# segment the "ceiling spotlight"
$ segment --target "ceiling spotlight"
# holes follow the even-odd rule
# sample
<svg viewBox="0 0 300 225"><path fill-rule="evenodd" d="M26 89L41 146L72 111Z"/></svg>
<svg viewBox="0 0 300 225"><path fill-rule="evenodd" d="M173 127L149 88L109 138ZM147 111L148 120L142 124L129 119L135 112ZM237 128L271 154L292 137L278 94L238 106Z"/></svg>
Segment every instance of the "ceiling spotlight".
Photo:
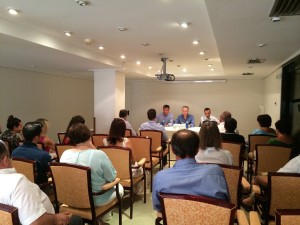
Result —
<svg viewBox="0 0 300 225"><path fill-rule="evenodd" d="M87 45L91 45L92 41L90 38L85 38L84 41Z"/></svg>
<svg viewBox="0 0 300 225"><path fill-rule="evenodd" d="M152 66L149 66L148 69L152 69Z"/></svg>
<svg viewBox="0 0 300 225"><path fill-rule="evenodd" d="M121 59L125 59L125 55L121 55L120 57Z"/></svg>
<svg viewBox="0 0 300 225"><path fill-rule="evenodd" d="M271 20L273 22L280 22L282 18L280 17L272 17Z"/></svg>
<svg viewBox="0 0 300 225"><path fill-rule="evenodd" d="M142 63L139 61L137 61L136 64L139 65Z"/></svg>
<svg viewBox="0 0 300 225"><path fill-rule="evenodd" d="M66 36L70 37L72 34L72 32L67 31L65 32L64 32Z"/></svg>
<svg viewBox="0 0 300 225"><path fill-rule="evenodd" d="M9 14L13 15L17 15L18 13L19 12L15 9L11 8L8 9Z"/></svg>
<svg viewBox="0 0 300 225"><path fill-rule="evenodd" d="M194 40L192 43L195 45L198 45L199 43L199 41L198 40Z"/></svg>
<svg viewBox="0 0 300 225"><path fill-rule="evenodd" d="M206 53L203 51L202 51L198 54L203 55Z"/></svg>
<svg viewBox="0 0 300 225"><path fill-rule="evenodd" d="M183 22L179 25L183 28L187 28L188 26L189 25L185 22Z"/></svg>
<svg viewBox="0 0 300 225"><path fill-rule="evenodd" d="M214 71L214 68L211 68L210 71Z"/></svg>
<svg viewBox="0 0 300 225"><path fill-rule="evenodd" d="M127 31L128 29L124 27L118 27L116 28L120 31Z"/></svg>
<svg viewBox="0 0 300 225"><path fill-rule="evenodd" d="M99 46L99 50L103 50L104 48L104 46Z"/></svg>
<svg viewBox="0 0 300 225"><path fill-rule="evenodd" d="M262 43L258 44L258 45L260 48L265 47L266 44Z"/></svg>
<svg viewBox="0 0 300 225"><path fill-rule="evenodd" d="M208 67L212 67L212 64L208 64Z"/></svg>
<svg viewBox="0 0 300 225"><path fill-rule="evenodd" d="M75 0L76 3L81 6L85 6L88 5L88 1L82 0Z"/></svg>
<svg viewBox="0 0 300 225"><path fill-rule="evenodd" d="M184 67L182 71L184 72L187 72L187 69L185 68Z"/></svg>

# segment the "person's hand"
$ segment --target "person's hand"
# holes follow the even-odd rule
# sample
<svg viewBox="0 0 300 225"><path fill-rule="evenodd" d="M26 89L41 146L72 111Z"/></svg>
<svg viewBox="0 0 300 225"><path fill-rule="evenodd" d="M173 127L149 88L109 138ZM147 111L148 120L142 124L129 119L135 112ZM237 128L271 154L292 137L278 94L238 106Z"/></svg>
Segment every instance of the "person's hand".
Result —
<svg viewBox="0 0 300 225"><path fill-rule="evenodd" d="M70 219L72 215L72 214L68 212L63 212L65 213L60 213L56 214L56 224L59 225L68 225L70 221Z"/></svg>

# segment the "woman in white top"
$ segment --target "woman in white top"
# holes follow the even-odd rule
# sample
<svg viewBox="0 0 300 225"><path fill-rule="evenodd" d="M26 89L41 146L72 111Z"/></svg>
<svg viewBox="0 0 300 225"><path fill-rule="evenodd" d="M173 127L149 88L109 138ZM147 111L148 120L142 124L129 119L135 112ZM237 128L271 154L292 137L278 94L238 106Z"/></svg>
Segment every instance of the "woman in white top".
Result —
<svg viewBox="0 0 300 225"><path fill-rule="evenodd" d="M222 164L233 165L233 161L231 152L230 151L221 149L221 136L216 122L214 121L204 121L202 124L199 134L200 140L200 148L198 153L195 157L196 161L199 163L213 163Z"/></svg>

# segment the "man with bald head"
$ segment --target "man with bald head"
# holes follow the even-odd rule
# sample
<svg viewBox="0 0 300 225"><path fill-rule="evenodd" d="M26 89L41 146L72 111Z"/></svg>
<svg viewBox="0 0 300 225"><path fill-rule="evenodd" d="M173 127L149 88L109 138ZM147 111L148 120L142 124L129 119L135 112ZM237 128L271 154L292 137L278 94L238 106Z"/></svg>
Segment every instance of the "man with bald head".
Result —
<svg viewBox="0 0 300 225"><path fill-rule="evenodd" d="M195 156L199 150L199 137L197 133L189 130L180 130L173 134L171 143L173 152L176 156L176 162L172 168L162 170L158 172L154 178L152 197L153 207L156 211L161 212L161 206L158 194L162 192L167 193L186 194L211 197L221 199L228 201L230 200L226 180L223 171L218 165L210 164L196 164Z"/></svg>

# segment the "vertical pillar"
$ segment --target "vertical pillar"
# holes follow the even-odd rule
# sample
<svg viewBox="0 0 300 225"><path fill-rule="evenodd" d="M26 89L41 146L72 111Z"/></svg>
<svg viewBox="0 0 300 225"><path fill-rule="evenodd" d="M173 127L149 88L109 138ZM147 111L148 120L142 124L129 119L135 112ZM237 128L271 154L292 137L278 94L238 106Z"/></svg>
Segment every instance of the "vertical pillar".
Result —
<svg viewBox="0 0 300 225"><path fill-rule="evenodd" d="M113 118L118 117L119 110L125 108L125 75L121 73L114 70L95 70L94 73L94 115L96 122L96 129L95 133L108 133L109 131L110 125Z"/></svg>

